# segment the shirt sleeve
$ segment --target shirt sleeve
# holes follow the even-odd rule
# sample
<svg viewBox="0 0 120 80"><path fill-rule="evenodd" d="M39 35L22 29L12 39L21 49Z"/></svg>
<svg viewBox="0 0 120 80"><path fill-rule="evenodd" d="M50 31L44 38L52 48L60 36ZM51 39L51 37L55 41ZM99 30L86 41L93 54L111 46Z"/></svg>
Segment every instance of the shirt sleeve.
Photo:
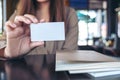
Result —
<svg viewBox="0 0 120 80"><path fill-rule="evenodd" d="M78 43L77 45L78 41L78 19L76 15L76 13L74 9L70 8L69 14L67 19L66 20L66 24L68 28L68 33L67 31L65 42L63 46L63 49L72 50L76 50L78 47Z"/></svg>

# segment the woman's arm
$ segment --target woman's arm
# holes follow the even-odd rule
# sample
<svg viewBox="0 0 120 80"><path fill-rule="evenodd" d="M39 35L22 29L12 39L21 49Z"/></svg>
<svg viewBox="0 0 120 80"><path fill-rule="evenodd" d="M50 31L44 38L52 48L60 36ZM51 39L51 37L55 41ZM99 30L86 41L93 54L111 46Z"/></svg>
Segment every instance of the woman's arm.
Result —
<svg viewBox="0 0 120 80"><path fill-rule="evenodd" d="M70 8L69 13L70 14L66 16L68 16L66 22L66 23L68 27L68 33L66 34L66 38L65 42L63 46L63 49L72 50L76 50L78 47L78 43L77 45L78 41L78 19L76 15L76 13L74 9Z"/></svg>

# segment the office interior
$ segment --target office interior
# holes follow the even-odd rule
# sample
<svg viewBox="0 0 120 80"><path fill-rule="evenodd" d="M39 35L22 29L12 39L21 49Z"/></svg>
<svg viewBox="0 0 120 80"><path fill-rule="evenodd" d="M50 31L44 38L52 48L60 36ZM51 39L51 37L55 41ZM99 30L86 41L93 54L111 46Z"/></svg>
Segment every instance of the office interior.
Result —
<svg viewBox="0 0 120 80"><path fill-rule="evenodd" d="M119 29L120 23L119 19L120 19L120 0L64 0L65 5L68 6L72 7L76 10L76 14L78 18L79 34L78 45L78 49L81 50L93 50L101 53L104 54L112 56L120 56L120 33ZM9 18L13 13L17 4L17 2L20 0L0 0L0 37L1 42L5 37L3 36L4 32L4 24Z"/></svg>

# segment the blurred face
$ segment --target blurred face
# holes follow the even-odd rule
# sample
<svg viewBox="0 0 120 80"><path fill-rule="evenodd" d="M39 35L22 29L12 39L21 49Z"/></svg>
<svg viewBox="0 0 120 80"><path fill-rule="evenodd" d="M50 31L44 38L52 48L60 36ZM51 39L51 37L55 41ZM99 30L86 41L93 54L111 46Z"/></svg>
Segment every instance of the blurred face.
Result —
<svg viewBox="0 0 120 80"><path fill-rule="evenodd" d="M37 0L37 2L46 2L50 0L48 0Z"/></svg>

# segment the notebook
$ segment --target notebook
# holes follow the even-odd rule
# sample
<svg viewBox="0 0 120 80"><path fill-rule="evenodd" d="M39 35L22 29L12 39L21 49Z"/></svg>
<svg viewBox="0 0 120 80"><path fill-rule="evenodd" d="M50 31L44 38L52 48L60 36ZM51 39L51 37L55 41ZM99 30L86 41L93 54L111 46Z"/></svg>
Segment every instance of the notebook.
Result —
<svg viewBox="0 0 120 80"><path fill-rule="evenodd" d="M78 51L58 51L56 55L56 71L83 71L80 73L84 73L88 71L88 72L91 71L92 73L92 69L94 71L103 71L103 69L112 68L120 68L120 64L119 60L113 57L107 56L103 54L93 51L88 51L84 50L86 51L76 50Z"/></svg>
<svg viewBox="0 0 120 80"><path fill-rule="evenodd" d="M80 61L85 62L102 62L100 61L105 62L115 62L119 60L113 57L108 56L97 52L96 51L84 50L79 50L71 51L73 50L69 51L65 50L66 51L57 51L56 54L57 52L56 58L57 62L58 60L69 61L78 61L82 62Z"/></svg>

